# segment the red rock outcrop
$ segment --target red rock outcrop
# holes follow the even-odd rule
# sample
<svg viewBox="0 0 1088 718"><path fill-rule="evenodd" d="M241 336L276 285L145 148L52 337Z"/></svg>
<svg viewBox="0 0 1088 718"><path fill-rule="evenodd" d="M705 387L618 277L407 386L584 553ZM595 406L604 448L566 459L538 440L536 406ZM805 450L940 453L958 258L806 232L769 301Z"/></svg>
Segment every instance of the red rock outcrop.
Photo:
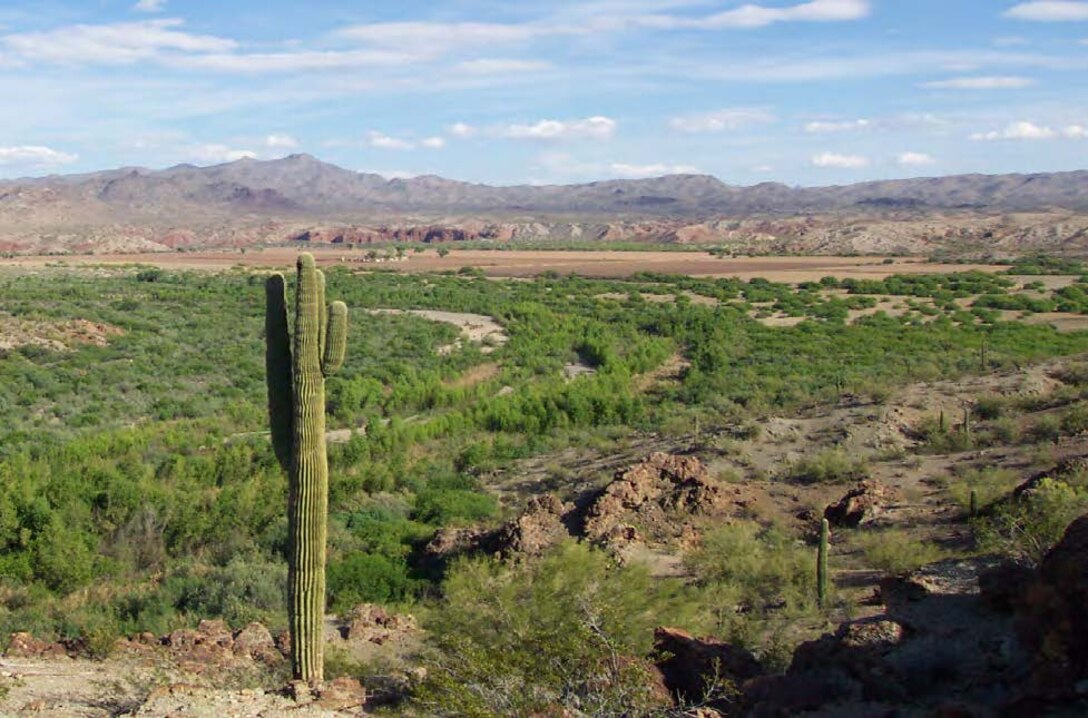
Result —
<svg viewBox="0 0 1088 718"><path fill-rule="evenodd" d="M734 696L737 686L762 674L763 668L753 655L745 649L714 638L697 638L682 629L663 627L655 630L655 652L664 657L656 663L669 690L682 704L702 704L721 705L729 702Z"/></svg>
<svg viewBox="0 0 1088 718"><path fill-rule="evenodd" d="M873 522L883 514L892 497L890 490L876 480L867 480L860 483L836 503L825 508L824 516L833 526L856 528Z"/></svg>

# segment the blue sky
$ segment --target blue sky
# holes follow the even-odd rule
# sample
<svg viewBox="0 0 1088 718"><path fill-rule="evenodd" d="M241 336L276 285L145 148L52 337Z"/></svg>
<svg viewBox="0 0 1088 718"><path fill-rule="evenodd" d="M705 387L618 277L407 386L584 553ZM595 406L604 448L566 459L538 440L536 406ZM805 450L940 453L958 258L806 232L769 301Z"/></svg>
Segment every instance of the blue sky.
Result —
<svg viewBox="0 0 1088 718"><path fill-rule="evenodd" d="M303 151L351 169L400 176L430 174L489 183L554 183L684 172L711 173L730 183L840 184L876 178L1088 169L1088 0L554 0L550 2L487 0L384 1L271 0L4 0L0 14L0 177L76 172L130 165L162 167L181 162L212 164L248 156L266 159Z"/></svg>

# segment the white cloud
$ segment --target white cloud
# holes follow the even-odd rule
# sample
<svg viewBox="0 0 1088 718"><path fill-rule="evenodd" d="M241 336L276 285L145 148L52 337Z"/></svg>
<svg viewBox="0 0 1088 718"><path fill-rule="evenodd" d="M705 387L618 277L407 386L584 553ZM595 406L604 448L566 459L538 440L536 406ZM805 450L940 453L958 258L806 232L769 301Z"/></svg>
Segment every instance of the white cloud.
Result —
<svg viewBox="0 0 1088 718"><path fill-rule="evenodd" d="M23 165L36 167L69 164L78 161L78 155L63 152L44 146L22 145L20 146L6 146L0 147L0 165Z"/></svg>
<svg viewBox="0 0 1088 718"><path fill-rule="evenodd" d="M579 120L563 121L545 119L531 125L519 124L509 125L501 130L501 136L516 139L543 139L548 140L571 139L610 139L614 133L617 125L615 120L602 116L595 116Z"/></svg>
<svg viewBox="0 0 1088 718"><path fill-rule="evenodd" d="M500 44L524 43L536 36L556 33L561 29L533 24L514 24L467 22L444 23L438 22L387 22L352 26L340 30L337 34L342 37L377 46L399 48L408 46L429 47L437 51L455 47L484 47Z"/></svg>
<svg viewBox="0 0 1088 718"><path fill-rule="evenodd" d="M825 152L811 158L811 164L814 166L824 168L857 169L867 167L870 163L869 159L865 157L857 155L846 155L829 152Z"/></svg>
<svg viewBox="0 0 1088 718"><path fill-rule="evenodd" d="M970 139L976 141L1021 140L1039 140L1052 139L1058 137L1059 133L1049 127L1035 124L1029 121L1021 121L1012 123L1002 130L976 133L970 135Z"/></svg>
<svg viewBox="0 0 1088 718"><path fill-rule="evenodd" d="M757 165L752 168L752 171L759 173L769 173L774 172L775 168L771 165L765 164L760 164L762 165Z"/></svg>
<svg viewBox="0 0 1088 718"><path fill-rule="evenodd" d="M1069 139L1088 139L1088 126L1080 125L1070 125L1062 129L1062 135Z"/></svg>
<svg viewBox="0 0 1088 718"><path fill-rule="evenodd" d="M161 12L166 9L166 0L140 0L133 6L133 10L137 12Z"/></svg>
<svg viewBox="0 0 1088 718"><path fill-rule="evenodd" d="M463 122L457 122L449 127L449 132L455 137L463 139L474 135L478 132L476 128Z"/></svg>
<svg viewBox="0 0 1088 718"><path fill-rule="evenodd" d="M514 73L546 70L552 67L550 63L539 61L533 61L510 59L478 59L461 62L454 66L454 70L468 74L480 75Z"/></svg>
<svg viewBox="0 0 1088 718"><path fill-rule="evenodd" d="M298 147L298 141L292 136L284 134L270 134L265 139L265 145L270 148L279 149L288 149Z"/></svg>
<svg viewBox="0 0 1088 718"><path fill-rule="evenodd" d="M935 164L936 160L928 154L915 152L904 152L897 156L897 163L902 166L926 166Z"/></svg>
<svg viewBox="0 0 1088 718"><path fill-rule="evenodd" d="M155 13L162 12L167 4L167 0L139 0L135 4L132 9L138 12Z"/></svg>
<svg viewBox="0 0 1088 718"><path fill-rule="evenodd" d="M649 27L663 29L756 29L783 22L827 22L859 20L868 16L871 10L869 0L812 0L785 7L770 7L754 4L746 4L736 8L700 18L691 18L668 15L648 15L638 18L638 24Z"/></svg>
<svg viewBox="0 0 1088 718"><path fill-rule="evenodd" d="M372 147L380 149L397 150L409 150L414 149L415 145L409 141L392 137L377 131L370 131L367 135L367 144Z"/></svg>
<svg viewBox="0 0 1088 718"><path fill-rule="evenodd" d="M1002 36L993 38L992 44L997 47L1017 47L1030 45L1031 41L1025 37L1017 36Z"/></svg>
<svg viewBox="0 0 1088 718"><path fill-rule="evenodd" d="M658 163L640 165L624 163L612 163L608 166L613 175L625 178L643 178L679 174L697 174L698 169L690 165L677 165Z"/></svg>
<svg viewBox="0 0 1088 718"><path fill-rule="evenodd" d="M184 23L176 18L101 25L73 25L42 32L11 34L0 37L0 47L15 60L63 64L97 63L104 64L128 64L170 55L179 56L184 53L229 52L238 46L234 40L212 36L191 34L175 29Z"/></svg>
<svg viewBox="0 0 1088 718"><path fill-rule="evenodd" d="M945 80L922 83L921 87L936 89L976 90L1011 89L1019 89L1033 85L1035 81L1029 78L1014 76L979 76L975 77L967 77L953 78Z"/></svg>
<svg viewBox="0 0 1088 718"><path fill-rule="evenodd" d="M776 118L767 111L755 108L732 108L711 112L674 117L670 119L668 123L671 128L678 131L690 133L706 133L730 131L736 130L749 125L774 122Z"/></svg>
<svg viewBox="0 0 1088 718"><path fill-rule="evenodd" d="M823 134L847 132L866 129L872 126L871 120L866 119L859 119L847 121L816 121L808 122L804 128L807 133L816 134Z"/></svg>
<svg viewBox="0 0 1088 718"><path fill-rule="evenodd" d="M269 72L287 72L347 69L366 67L398 67L417 63L420 58L410 53L380 50L376 51L316 51L242 54L226 53L215 53L195 55L174 55L157 58L165 64L188 69L251 74Z"/></svg>
<svg viewBox="0 0 1088 718"><path fill-rule="evenodd" d="M440 149L446 146L446 139L440 136L424 138L420 143L421 146L433 149Z"/></svg>
<svg viewBox="0 0 1088 718"><path fill-rule="evenodd" d="M190 158L200 162L216 163L231 162L243 159L253 159L258 156L255 152L248 150L234 149L224 144L212 143L190 147L188 153Z"/></svg>
<svg viewBox="0 0 1088 718"><path fill-rule="evenodd" d="M1088 2L1065 0L1034 0L1027 2L1023 2L1006 11L1003 16L1015 19L1044 22L1049 21L1088 21Z"/></svg>

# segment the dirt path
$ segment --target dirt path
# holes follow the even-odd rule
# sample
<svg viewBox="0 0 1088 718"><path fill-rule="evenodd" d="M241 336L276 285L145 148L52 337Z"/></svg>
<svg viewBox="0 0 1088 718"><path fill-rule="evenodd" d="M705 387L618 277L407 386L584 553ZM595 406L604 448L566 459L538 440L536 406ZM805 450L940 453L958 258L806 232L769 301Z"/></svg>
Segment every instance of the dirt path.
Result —
<svg viewBox="0 0 1088 718"><path fill-rule="evenodd" d="M439 348L439 354L447 354L461 347L463 342L482 344L481 352L486 354L494 351L496 347L506 343L509 337L502 326L492 317L485 315L434 310L417 310L383 309L368 310L373 314L410 315L433 321L452 324L461 330L461 336L456 343Z"/></svg>

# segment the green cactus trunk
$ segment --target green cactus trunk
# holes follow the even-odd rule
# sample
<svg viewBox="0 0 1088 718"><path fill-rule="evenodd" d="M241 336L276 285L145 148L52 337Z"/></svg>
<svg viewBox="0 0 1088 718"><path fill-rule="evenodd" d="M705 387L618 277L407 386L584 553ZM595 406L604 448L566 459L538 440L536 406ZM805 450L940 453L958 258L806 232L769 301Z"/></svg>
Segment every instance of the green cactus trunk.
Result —
<svg viewBox="0 0 1088 718"><path fill-rule="evenodd" d="M820 608L824 608L827 604L829 576L828 571L828 560L830 533L830 527L829 522L826 518L821 521L821 528L819 542L817 564L817 595Z"/></svg>
<svg viewBox="0 0 1088 718"><path fill-rule="evenodd" d="M323 680L323 623L325 604L325 562L328 491L328 467L325 434L325 377L340 368L345 352L347 309L341 301L328 308L325 303L323 274L316 269L312 255L302 253L298 260L298 282L295 305L295 331L292 339L288 329L285 284L282 275L274 275L267 280L266 361L271 431L275 454L289 475L288 498L289 540L288 613L291 643L292 672L295 678L317 684Z"/></svg>

